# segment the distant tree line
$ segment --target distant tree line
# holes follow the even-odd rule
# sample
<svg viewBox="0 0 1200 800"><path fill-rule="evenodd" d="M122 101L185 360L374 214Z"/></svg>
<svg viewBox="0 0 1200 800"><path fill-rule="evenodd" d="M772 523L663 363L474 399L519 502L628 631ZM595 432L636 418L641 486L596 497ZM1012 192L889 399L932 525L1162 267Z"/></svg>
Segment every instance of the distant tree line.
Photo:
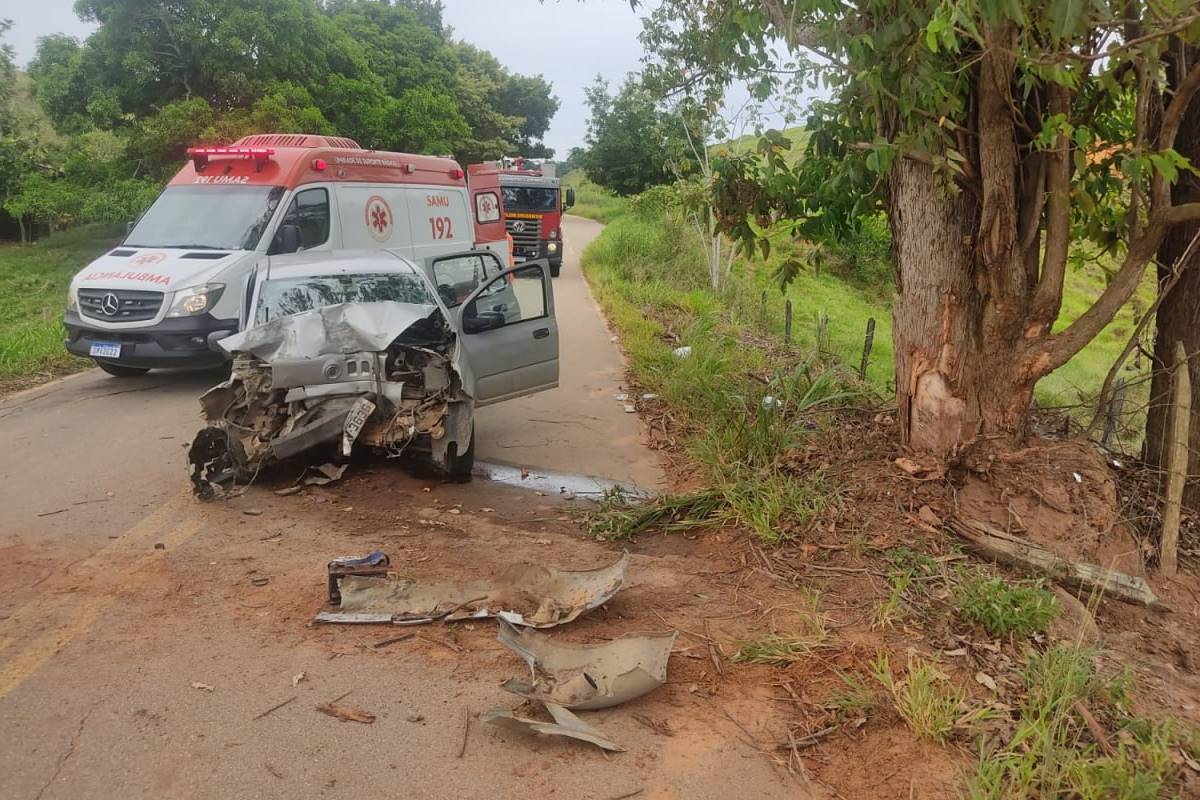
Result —
<svg viewBox="0 0 1200 800"><path fill-rule="evenodd" d="M559 104L547 79L510 73L487 51L453 40L438 0L192 0L186 3L139 0L77 0L76 13L99 28L84 41L60 34L43 38L25 75L15 68L11 47L0 52L0 206L25 229L28 225L56 226L81 221L116 221L136 215L178 165L187 145L225 143L251 132L278 131L338 134L369 148L453 155L468 163L503 155L552 156L541 140ZM0 20L0 39L11 25Z"/></svg>

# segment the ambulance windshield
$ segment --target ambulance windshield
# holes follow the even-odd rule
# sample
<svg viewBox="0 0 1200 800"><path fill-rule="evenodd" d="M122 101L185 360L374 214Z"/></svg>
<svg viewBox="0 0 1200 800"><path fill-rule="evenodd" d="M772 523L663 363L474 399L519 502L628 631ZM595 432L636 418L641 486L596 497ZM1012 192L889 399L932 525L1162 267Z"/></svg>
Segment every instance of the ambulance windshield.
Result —
<svg viewBox="0 0 1200 800"><path fill-rule="evenodd" d="M214 185L169 185L145 213L125 239L125 246L139 247L228 250L251 250L255 248L268 225L284 192L282 186Z"/></svg>
<svg viewBox="0 0 1200 800"><path fill-rule="evenodd" d="M506 211L544 212L557 210L558 189L553 188L502 186L503 196L503 204Z"/></svg>

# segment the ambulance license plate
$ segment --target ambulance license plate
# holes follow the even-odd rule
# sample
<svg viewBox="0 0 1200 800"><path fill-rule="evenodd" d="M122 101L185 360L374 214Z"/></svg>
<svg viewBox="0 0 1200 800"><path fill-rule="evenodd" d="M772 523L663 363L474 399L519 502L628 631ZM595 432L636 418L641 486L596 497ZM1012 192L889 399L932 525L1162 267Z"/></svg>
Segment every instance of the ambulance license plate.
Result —
<svg viewBox="0 0 1200 800"><path fill-rule="evenodd" d="M119 343L95 341L91 345L89 351L89 355L93 357L116 358L120 358L121 346Z"/></svg>

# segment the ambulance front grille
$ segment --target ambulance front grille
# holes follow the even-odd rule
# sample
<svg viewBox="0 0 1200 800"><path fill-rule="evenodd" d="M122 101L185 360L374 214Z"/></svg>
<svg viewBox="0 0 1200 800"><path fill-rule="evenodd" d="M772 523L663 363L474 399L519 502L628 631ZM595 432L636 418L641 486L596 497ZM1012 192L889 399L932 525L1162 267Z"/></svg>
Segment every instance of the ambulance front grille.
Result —
<svg viewBox="0 0 1200 800"><path fill-rule="evenodd" d="M515 254L519 256L536 257L538 253L541 229L541 219L506 219L507 232L513 237Z"/></svg>
<svg viewBox="0 0 1200 800"><path fill-rule="evenodd" d="M111 322L129 322L150 320L156 317L162 305L163 293L150 291L92 289L84 288L78 290L79 312L86 317Z"/></svg>

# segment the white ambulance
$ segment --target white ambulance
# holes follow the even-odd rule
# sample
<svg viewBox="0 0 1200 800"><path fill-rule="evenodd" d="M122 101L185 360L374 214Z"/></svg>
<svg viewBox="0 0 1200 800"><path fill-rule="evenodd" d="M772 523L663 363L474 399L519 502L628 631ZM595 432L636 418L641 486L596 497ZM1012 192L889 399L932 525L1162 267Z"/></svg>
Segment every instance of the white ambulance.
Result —
<svg viewBox="0 0 1200 800"><path fill-rule="evenodd" d="M245 137L229 147L190 147L189 160L129 232L122 244L86 266L71 282L64 321L68 351L93 359L102 370L119 377L138 376L155 367L218 367L226 357L208 342L240 330L249 279L272 255L302 251L388 249L428 268L435 256L490 249L504 265L510 258L495 164L472 165L465 171L453 159L365 150L349 139L305 134L261 134Z"/></svg>

